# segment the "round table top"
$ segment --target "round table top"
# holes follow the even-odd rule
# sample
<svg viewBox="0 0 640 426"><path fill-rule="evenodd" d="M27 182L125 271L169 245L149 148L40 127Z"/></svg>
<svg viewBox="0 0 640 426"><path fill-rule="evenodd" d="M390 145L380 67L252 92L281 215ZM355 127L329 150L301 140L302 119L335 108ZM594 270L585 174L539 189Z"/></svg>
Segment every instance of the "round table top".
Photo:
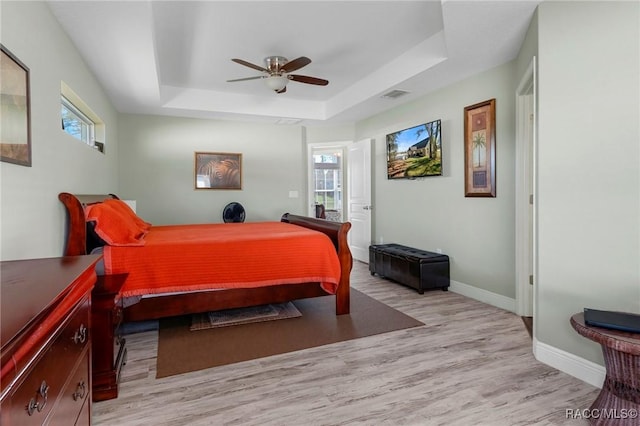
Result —
<svg viewBox="0 0 640 426"><path fill-rule="evenodd" d="M571 317L570 322L573 328L581 335L603 345L622 352L640 356L640 333L634 333L586 325L584 321L584 313L577 313Z"/></svg>

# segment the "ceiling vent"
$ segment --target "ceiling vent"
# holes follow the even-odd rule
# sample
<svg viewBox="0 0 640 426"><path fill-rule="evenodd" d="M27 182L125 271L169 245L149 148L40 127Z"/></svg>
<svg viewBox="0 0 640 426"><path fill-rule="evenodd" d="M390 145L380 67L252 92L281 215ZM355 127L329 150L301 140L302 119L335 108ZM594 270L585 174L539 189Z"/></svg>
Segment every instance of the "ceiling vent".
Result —
<svg viewBox="0 0 640 426"><path fill-rule="evenodd" d="M409 93L409 92L401 90L393 90L386 93L381 96L383 98L391 99L395 99L405 95Z"/></svg>
<svg viewBox="0 0 640 426"><path fill-rule="evenodd" d="M303 119L291 118L281 118L276 121L276 124L283 125L291 125L300 123L302 120Z"/></svg>

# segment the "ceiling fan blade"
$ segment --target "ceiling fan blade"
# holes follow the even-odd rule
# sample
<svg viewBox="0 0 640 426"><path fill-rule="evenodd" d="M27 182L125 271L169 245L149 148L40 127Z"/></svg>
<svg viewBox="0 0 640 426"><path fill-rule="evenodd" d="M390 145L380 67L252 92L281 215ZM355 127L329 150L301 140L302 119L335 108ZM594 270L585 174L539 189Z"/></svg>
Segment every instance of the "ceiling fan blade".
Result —
<svg viewBox="0 0 640 426"><path fill-rule="evenodd" d="M254 69L260 71L265 72L269 72L267 69L257 65L248 62L241 59L233 58L232 61L237 63Z"/></svg>
<svg viewBox="0 0 640 426"><path fill-rule="evenodd" d="M291 80L303 83L318 85L324 86L328 85L329 81L327 80L322 79L308 76L298 75L293 75L289 74L288 77Z"/></svg>
<svg viewBox="0 0 640 426"><path fill-rule="evenodd" d="M286 63L279 69L283 72L284 72L288 73L299 69L311 63L311 60L308 58L303 56L293 60Z"/></svg>
<svg viewBox="0 0 640 426"><path fill-rule="evenodd" d="M237 79L227 80L227 82L233 82L244 81L248 80L261 79L265 77L263 76L256 76L254 77L241 78Z"/></svg>

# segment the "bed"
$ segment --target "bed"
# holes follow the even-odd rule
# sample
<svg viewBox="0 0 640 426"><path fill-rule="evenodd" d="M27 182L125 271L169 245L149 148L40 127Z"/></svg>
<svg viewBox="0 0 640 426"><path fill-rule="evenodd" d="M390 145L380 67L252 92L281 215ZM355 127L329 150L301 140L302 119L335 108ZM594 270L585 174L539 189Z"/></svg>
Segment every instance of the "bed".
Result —
<svg viewBox="0 0 640 426"><path fill-rule="evenodd" d="M95 228L96 223L106 224L107 220L95 212L104 210L116 200L121 203L116 195L79 195L60 193L59 198L65 207L68 216L65 252L67 256L88 254L96 249L103 252L105 274L114 273L130 273L120 295L128 300L124 312L124 321L139 321L179 315L284 302L305 298L335 294L336 315L348 314L350 309L350 273L352 266L352 258L347 242L347 234L351 226L349 222L340 223L285 213L278 222L265 222L265 234L276 235L263 240L259 223L227 223L194 225L156 226L151 225L135 243L121 245L116 242L102 239ZM154 253L160 257L156 265L168 263L172 266L145 276L152 267L143 263ZM178 271L177 278L170 283L172 270L184 264L185 270L198 270L197 277ZM161 250L161 245L170 240L175 240L171 250ZM223 238L224 250L216 246L221 243L207 240L209 233L212 240ZM293 236L296 242L286 243L284 234ZM303 251L306 261L294 260ZM216 261L213 271L205 268ZM318 270L313 269L316 263L322 264ZM251 256L239 258L241 252ZM323 247L313 252L316 244ZM138 218L142 228L145 222ZM138 260L129 260L137 255Z"/></svg>

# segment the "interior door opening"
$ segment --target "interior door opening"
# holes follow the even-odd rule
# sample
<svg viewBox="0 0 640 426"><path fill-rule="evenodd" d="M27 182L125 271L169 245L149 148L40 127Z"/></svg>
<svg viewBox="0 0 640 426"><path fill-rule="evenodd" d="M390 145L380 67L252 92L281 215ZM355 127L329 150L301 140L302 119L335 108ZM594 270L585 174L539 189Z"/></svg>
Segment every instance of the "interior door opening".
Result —
<svg viewBox="0 0 640 426"><path fill-rule="evenodd" d="M309 215L316 217L323 211L326 220L344 222L343 186L344 168L343 157L344 159L344 150L342 146L334 147L311 147L311 180L310 184L311 188L311 199ZM317 208L316 206L322 206L322 209Z"/></svg>
<svg viewBox="0 0 640 426"><path fill-rule="evenodd" d="M372 224L371 185L371 159L372 139L364 139L356 142L315 143L307 145L308 163L308 215L316 218L318 213L324 211L325 219L351 223L351 228L348 235L349 246L354 259L368 263L368 248L371 243Z"/></svg>
<svg viewBox="0 0 640 426"><path fill-rule="evenodd" d="M536 238L537 233L536 200L536 73L536 60L535 56L522 78L516 92L516 125L517 133L516 156L516 282L516 291L517 313L522 316L531 337L535 342L536 320L535 310L537 273Z"/></svg>

